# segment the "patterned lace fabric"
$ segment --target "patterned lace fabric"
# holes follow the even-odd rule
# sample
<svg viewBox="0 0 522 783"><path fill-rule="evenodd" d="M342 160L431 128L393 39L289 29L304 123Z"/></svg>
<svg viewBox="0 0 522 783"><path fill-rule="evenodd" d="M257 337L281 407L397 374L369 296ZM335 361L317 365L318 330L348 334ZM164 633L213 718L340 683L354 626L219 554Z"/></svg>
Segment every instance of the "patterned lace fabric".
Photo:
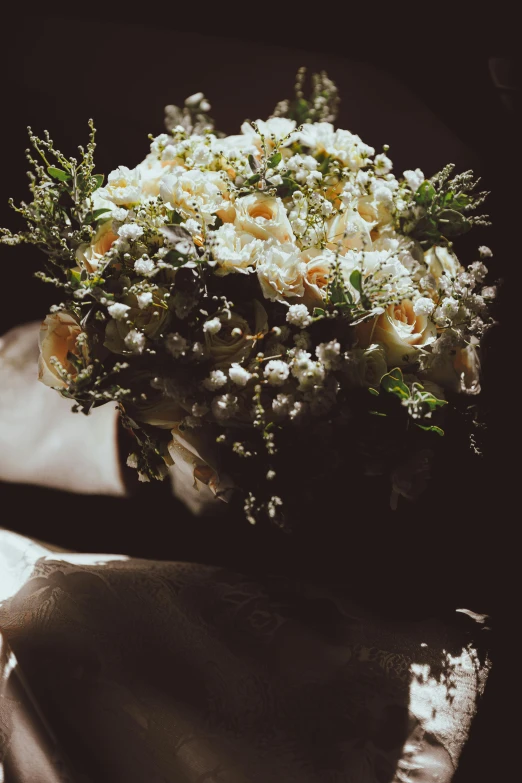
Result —
<svg viewBox="0 0 522 783"><path fill-rule="evenodd" d="M484 617L460 610L447 619L401 622L375 617L353 605L348 595L276 574L257 579L217 567L179 562L157 562L112 555L88 555L62 552L0 529L0 742L1 780L23 783L78 781L98 783L385 783L415 781L444 783L452 779L491 666L483 647L488 635Z"/></svg>

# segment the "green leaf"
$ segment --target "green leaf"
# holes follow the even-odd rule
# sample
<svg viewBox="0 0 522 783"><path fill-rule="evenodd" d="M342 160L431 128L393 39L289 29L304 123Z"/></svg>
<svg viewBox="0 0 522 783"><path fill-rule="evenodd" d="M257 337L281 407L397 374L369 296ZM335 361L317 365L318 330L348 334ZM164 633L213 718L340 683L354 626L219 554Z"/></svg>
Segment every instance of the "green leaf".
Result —
<svg viewBox="0 0 522 783"><path fill-rule="evenodd" d="M401 399L408 399L410 396L410 391L406 384L403 381L403 376L400 368L396 368L383 376L381 380L381 385L385 391L394 395Z"/></svg>
<svg viewBox="0 0 522 783"><path fill-rule="evenodd" d="M260 179L261 178L259 174L255 174L249 178L246 182L250 185L257 183Z"/></svg>
<svg viewBox="0 0 522 783"><path fill-rule="evenodd" d="M361 294L362 288L362 275L359 269L354 269L351 274L349 280L351 285Z"/></svg>
<svg viewBox="0 0 522 783"><path fill-rule="evenodd" d="M81 272L78 270L68 268L67 271L67 278L73 287L79 286L81 281Z"/></svg>
<svg viewBox="0 0 522 783"><path fill-rule="evenodd" d="M269 160L268 162L268 166L269 168L273 168L277 166L281 160L283 155L279 152L275 152Z"/></svg>
<svg viewBox="0 0 522 783"><path fill-rule="evenodd" d="M335 282L332 286L330 294L330 302L334 305L341 305L346 304L346 300L344 288Z"/></svg>
<svg viewBox="0 0 522 783"><path fill-rule="evenodd" d="M313 317L320 318L320 317L324 317L326 315L326 311L325 310L321 308L315 307L313 311Z"/></svg>
<svg viewBox="0 0 522 783"><path fill-rule="evenodd" d="M102 187L104 180L104 175L102 174L98 174L93 176L93 178L96 182L96 187L95 189Z"/></svg>
<svg viewBox="0 0 522 783"><path fill-rule="evenodd" d="M439 427L435 425L431 425L427 426L423 425L417 423L416 426L425 431L429 431L434 432L440 436L444 436L444 431Z"/></svg>
<svg viewBox="0 0 522 783"><path fill-rule="evenodd" d="M388 415L385 413L373 410L371 410L368 412L372 415L378 416L381 417L385 417Z"/></svg>
<svg viewBox="0 0 522 783"><path fill-rule="evenodd" d="M254 173L255 174L258 170L260 167L260 165L253 156L252 154L249 154L248 159L249 164L251 169Z"/></svg>
<svg viewBox="0 0 522 783"><path fill-rule="evenodd" d="M369 387L368 390L370 393L371 394L375 396L379 396L379 391L376 389L372 387Z"/></svg>
<svg viewBox="0 0 522 783"><path fill-rule="evenodd" d="M89 224L98 220L100 216L108 212L111 212L111 209L107 208L101 208L88 213L85 218L85 223Z"/></svg>
<svg viewBox="0 0 522 783"><path fill-rule="evenodd" d="M436 195L436 191L429 181L425 180L418 188L414 195L414 200L418 205L425 206L431 203Z"/></svg>
<svg viewBox="0 0 522 783"><path fill-rule="evenodd" d="M187 258L176 251L172 250L166 254L162 260L167 263L174 267L181 267L187 262Z"/></svg>
<svg viewBox="0 0 522 783"><path fill-rule="evenodd" d="M468 219L458 211L451 209L447 209L441 211L438 217L441 232L446 236L457 236L465 233L471 229L472 225Z"/></svg>
<svg viewBox="0 0 522 783"><path fill-rule="evenodd" d="M171 213L170 217L170 221L171 225L179 225L182 221L183 223L183 218L181 214L175 210Z"/></svg>
<svg viewBox="0 0 522 783"><path fill-rule="evenodd" d="M451 204L453 208L458 210L462 209L470 204L472 200L466 193L461 193L452 200Z"/></svg>
<svg viewBox="0 0 522 783"><path fill-rule="evenodd" d="M47 173L52 177L60 181L64 182L71 179L71 175L61 169L51 166L47 167Z"/></svg>

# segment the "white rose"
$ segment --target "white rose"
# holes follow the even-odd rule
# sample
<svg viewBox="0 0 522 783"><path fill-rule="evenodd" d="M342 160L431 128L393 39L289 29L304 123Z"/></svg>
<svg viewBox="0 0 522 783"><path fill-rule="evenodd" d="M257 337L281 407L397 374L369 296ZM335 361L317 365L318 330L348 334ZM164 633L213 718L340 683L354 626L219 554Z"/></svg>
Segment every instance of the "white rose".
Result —
<svg viewBox="0 0 522 783"><path fill-rule="evenodd" d="M208 223L213 223L214 217L222 209L227 209L230 205L225 196L226 184L222 176L217 172L192 170L180 172L176 171L165 175L160 184L160 195L164 202L170 203L175 209L179 209L185 218L194 218L199 214Z"/></svg>
<svg viewBox="0 0 522 783"><path fill-rule="evenodd" d="M335 130L331 123L322 122L306 124L298 137L302 144L313 149L315 153L324 153L338 160L344 165L355 171L366 165L368 157L373 155L375 150L361 140L359 136L342 129Z"/></svg>
<svg viewBox="0 0 522 783"><path fill-rule="evenodd" d="M274 117L265 121L261 120L256 121L259 130L265 138L265 142L269 147L273 147L276 142L282 141L289 134L293 134L285 141L283 146L288 146L296 139L296 135L291 132L295 130L296 125L296 121L285 118L279 117ZM259 150L262 150L261 138L249 122L244 122L241 128L242 133L254 143Z"/></svg>
<svg viewBox="0 0 522 783"><path fill-rule="evenodd" d="M381 379L386 373L388 368L386 358L386 354L383 346L375 343L365 349L359 348L355 348L348 352L343 370L350 384L354 386L362 386L366 387L371 386L378 387Z"/></svg>
<svg viewBox="0 0 522 783"><path fill-rule="evenodd" d="M236 200L234 206L236 215L234 223L238 230L246 232L259 239L265 240L276 239L280 242L294 242L295 238L287 214L285 206L279 197L272 197L254 193Z"/></svg>
<svg viewBox="0 0 522 783"><path fill-rule="evenodd" d="M372 343L379 343L384 346L389 367L409 363L419 349L433 342L437 334L435 325L424 315L415 315L413 302L407 298L398 303L389 305L384 313L376 318L362 323L356 326L356 330L359 346L364 347Z"/></svg>
<svg viewBox="0 0 522 783"><path fill-rule="evenodd" d="M342 213L337 215L329 220L326 225L326 245L328 249L335 251L340 247L342 251L353 249L361 250L371 248L370 224L355 210L348 208Z"/></svg>
<svg viewBox="0 0 522 783"><path fill-rule="evenodd" d="M355 268L360 271L364 279L371 275L373 284L379 283L383 287L392 288L396 295L407 298L411 291L411 278L407 269L396 255L391 255L389 251L377 251L373 250L365 252L349 250L345 255L340 258L340 263L346 285L349 285L352 295L357 302L361 295L349 284L351 274Z"/></svg>
<svg viewBox="0 0 522 783"><path fill-rule="evenodd" d="M78 345L78 338L82 332L81 326L75 317L69 313L64 311L47 315L41 326L39 336L39 345L40 353L38 365L38 379L47 386L66 387L66 382L61 378L57 369L51 362L51 358L55 357L69 374L74 378L77 374L76 368L69 361L67 356L69 352L88 361L88 352L86 344Z"/></svg>
<svg viewBox="0 0 522 783"><path fill-rule="evenodd" d="M162 180L167 174L177 170L181 172L185 171L184 167L180 166L177 161L164 161L159 159L157 155L150 153L136 168L139 173L142 195L146 197L156 197L160 195L160 185Z"/></svg>
<svg viewBox="0 0 522 783"><path fill-rule="evenodd" d="M378 196L382 195L378 193L377 195L369 195L359 198L357 202L357 210L360 215L366 222L371 224L370 227L372 238L377 238L378 230L385 226L389 226L392 221L392 201Z"/></svg>
<svg viewBox="0 0 522 783"><path fill-rule="evenodd" d="M254 300L252 306L252 311L244 316L233 310L229 313L223 313L217 314L221 322L221 329L214 334L207 331L204 334L207 351L216 368L231 366L231 364L243 362L252 352L256 344L259 335L265 334L268 329L268 321L266 311L258 301Z"/></svg>
<svg viewBox="0 0 522 783"><path fill-rule="evenodd" d="M217 264L214 271L216 275L223 276L233 272L247 273L253 270L253 267L263 251L264 243L260 240L255 238L249 233L237 229L235 225L225 222L218 230L212 233L212 255Z"/></svg>
<svg viewBox="0 0 522 783"><path fill-rule="evenodd" d="M232 160L239 159L243 162L247 159L250 154L257 156L259 151L257 146L254 144L253 137L249 134L245 135L233 135L222 138L212 137L212 151L217 154L221 154Z"/></svg>
<svg viewBox="0 0 522 783"><path fill-rule="evenodd" d="M89 204L89 210L92 205L92 211L103 209L107 210L107 214L103 216L105 220L110 218L109 212L114 213L118 211L119 209L113 202L104 197L103 192L104 188L99 188L93 192L90 197L92 204Z"/></svg>
<svg viewBox="0 0 522 783"><path fill-rule="evenodd" d="M92 244L83 244L78 247L76 253L76 257L81 267L85 269L91 274L97 271L104 257L118 237L112 229L112 220L109 220L100 225L91 243Z"/></svg>
<svg viewBox="0 0 522 783"><path fill-rule="evenodd" d="M311 306L320 304L326 295L329 277L331 276L335 261L335 254L332 250L325 249L321 251L315 249L310 251L306 255L306 267L304 273L305 290L304 299L307 305Z"/></svg>
<svg viewBox="0 0 522 783"><path fill-rule="evenodd" d="M289 298L302 297L305 291L304 284L304 276L306 269L306 264L302 255L298 248L290 243L280 244L274 241L266 249L264 254L257 264L257 274L264 296L273 301L284 301Z"/></svg>
<svg viewBox="0 0 522 783"><path fill-rule="evenodd" d="M118 206L124 206L140 203L141 195L140 175L138 169L130 169L124 166L120 166L108 175L108 181L106 186L97 190L98 198L102 198L107 200Z"/></svg>
<svg viewBox="0 0 522 783"><path fill-rule="evenodd" d="M455 255L447 248L441 246L434 246L424 253L424 262L429 272L435 279L437 283L444 274L450 277L454 277L464 269Z"/></svg>

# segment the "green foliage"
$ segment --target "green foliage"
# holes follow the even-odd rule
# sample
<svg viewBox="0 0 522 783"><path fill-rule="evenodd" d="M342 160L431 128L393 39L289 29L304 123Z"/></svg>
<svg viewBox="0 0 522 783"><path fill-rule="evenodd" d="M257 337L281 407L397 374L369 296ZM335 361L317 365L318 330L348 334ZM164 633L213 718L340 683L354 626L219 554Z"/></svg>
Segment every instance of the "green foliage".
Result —
<svg viewBox="0 0 522 783"><path fill-rule="evenodd" d="M79 147L80 161L74 157L66 158L55 146L47 131L42 139L33 134L29 127L29 139L36 154L34 158L29 150L26 155L33 170L29 174L32 203L23 202L18 207L10 200L10 206L24 218L27 224L27 230L14 234L7 229L0 229L1 241L6 244L13 245L25 243L35 245L45 253L48 259L47 272L52 282L70 284L73 289L77 281L66 270L76 265L76 251L79 245L91 240L98 221L107 210L92 210L92 193L99 188L103 181L103 175L94 175L95 129L91 120L89 124L90 132L87 148ZM50 162L53 158L57 165Z"/></svg>
<svg viewBox="0 0 522 783"><path fill-rule="evenodd" d="M278 103L272 116L286 117L295 120L297 125L314 122L334 122L338 112L339 100L338 90L334 82L330 79L325 71L312 74L312 80L311 91L307 99L304 94L304 88L306 77L306 68L302 67L297 72L295 86L295 98L291 100L285 100Z"/></svg>
<svg viewBox="0 0 522 783"><path fill-rule="evenodd" d="M420 382L406 383L401 369L397 367L381 377L380 388L387 394L398 399L403 407L407 410L408 416L415 420L416 425L422 430L440 435L444 434L443 430L435 424L420 424L416 419L426 420L431 418L433 413L447 404L446 400L439 399L426 390ZM369 392L374 396L380 396L379 390L370 387ZM370 411L376 415L383 415L383 412Z"/></svg>
<svg viewBox="0 0 522 783"><path fill-rule="evenodd" d="M48 174L52 177L60 181L65 182L71 179L71 175L61 169L51 166L50 165L47 169Z"/></svg>
<svg viewBox="0 0 522 783"><path fill-rule="evenodd" d="M359 269L354 269L350 276L350 282L353 287L360 293L362 292L362 274Z"/></svg>
<svg viewBox="0 0 522 783"><path fill-rule="evenodd" d="M487 215L471 215L472 211L477 209L484 201L488 194L487 192L474 192L480 180L474 180L472 171L468 171L449 179L455 165L449 164L432 178L424 181L413 195L410 208L417 209L416 217L412 220L410 214L399 216L400 229L419 242L423 248L428 248L436 244L444 244L458 236L465 234L475 225L488 225Z"/></svg>
<svg viewBox="0 0 522 783"><path fill-rule="evenodd" d="M381 378L381 387L387 392L396 396L402 401L408 399L410 395L410 390L403 380L403 376L402 372L399 368L395 368Z"/></svg>

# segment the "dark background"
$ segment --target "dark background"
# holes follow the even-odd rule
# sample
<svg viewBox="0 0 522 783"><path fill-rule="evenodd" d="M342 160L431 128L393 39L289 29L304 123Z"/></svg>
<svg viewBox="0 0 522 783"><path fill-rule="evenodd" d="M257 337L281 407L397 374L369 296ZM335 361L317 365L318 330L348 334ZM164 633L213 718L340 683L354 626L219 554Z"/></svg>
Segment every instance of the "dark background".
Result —
<svg viewBox="0 0 522 783"><path fill-rule="evenodd" d="M494 44L477 43L464 51L451 40L436 37L422 48L420 31L395 37L389 49L379 46L370 29L350 38L339 29L325 36L315 24L289 37L283 25L225 25L220 10L213 30L168 20L146 21L100 11L100 17L86 19L72 13L51 18L36 15L4 29L0 83L3 111L0 138L4 152L0 182L0 225L22 228L5 203L10 195L18 202L27 196L25 149L27 124L39 133L48 128L59 149L68 154L87 139L87 119L93 117L98 131L97 170L106 173L122 163L133 167L148 151L147 134L162 132L163 108L201 89L210 100L218 128L236 134L243 119L269 116L277 101L291 95L296 68L304 64L311 71L325 68L339 86L342 100L338 124L357 133L376 148L389 143L396 174L419 165L428 177L450 160L461 170L472 168L483 177L483 187L493 192L486 205L494 227L475 230L456 248L463 259L482 243L493 247L492 276L504 280L495 315L501 322L488 337L484 352L485 457L479 462L455 457L452 470L441 474L444 487L398 517L383 509L365 515L362 507L341 524L334 548L317 533L297 540L274 529L253 528L240 518L196 520L170 496L167 485L138 487L130 475L132 499L78 497L36 487L0 485L1 525L79 551L123 552L138 556L222 563L245 570L283 569L346 582L356 599L383 613L404 616L450 613L460 606L493 615L497 651L508 648L507 616L510 572L517 567L512 545L520 513L511 489L511 448L516 422L509 407L515 387L517 325L515 321L519 245L512 182L520 180L515 119L519 107L518 59ZM19 323L44 317L58 293L33 278L40 260L33 248L0 248L3 286L10 288L0 307L0 334ZM485 703L456 780L490 780L499 772L496 744L492 736L502 691L501 675L494 670Z"/></svg>

